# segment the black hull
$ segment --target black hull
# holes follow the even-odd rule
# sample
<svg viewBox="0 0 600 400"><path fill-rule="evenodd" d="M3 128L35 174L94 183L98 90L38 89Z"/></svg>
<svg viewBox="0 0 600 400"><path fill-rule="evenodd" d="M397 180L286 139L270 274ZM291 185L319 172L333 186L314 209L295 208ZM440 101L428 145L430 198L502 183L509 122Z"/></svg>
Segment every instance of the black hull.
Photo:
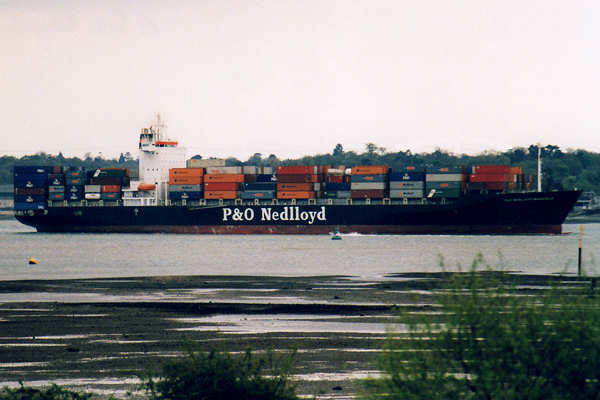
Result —
<svg viewBox="0 0 600 400"><path fill-rule="evenodd" d="M115 207L50 207L45 210L26 211L17 213L16 218L23 223L34 227L41 232L110 232L133 233L149 232L223 234L326 234L338 228L342 233L389 234L560 234L564 220L581 193L577 190L541 193L520 193L496 195L475 195L462 198L449 203L399 204L361 204L337 205L321 204L237 205L231 204L200 207L173 206Z"/></svg>

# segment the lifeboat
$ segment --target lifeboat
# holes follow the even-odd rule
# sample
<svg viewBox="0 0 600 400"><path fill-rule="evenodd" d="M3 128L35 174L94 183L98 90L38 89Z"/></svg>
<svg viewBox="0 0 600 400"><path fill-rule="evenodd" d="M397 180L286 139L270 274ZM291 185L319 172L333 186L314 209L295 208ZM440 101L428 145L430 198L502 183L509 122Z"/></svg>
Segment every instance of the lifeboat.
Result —
<svg viewBox="0 0 600 400"><path fill-rule="evenodd" d="M155 190L156 186L157 185L153 184L140 183L137 188L139 192L140 191L148 191Z"/></svg>

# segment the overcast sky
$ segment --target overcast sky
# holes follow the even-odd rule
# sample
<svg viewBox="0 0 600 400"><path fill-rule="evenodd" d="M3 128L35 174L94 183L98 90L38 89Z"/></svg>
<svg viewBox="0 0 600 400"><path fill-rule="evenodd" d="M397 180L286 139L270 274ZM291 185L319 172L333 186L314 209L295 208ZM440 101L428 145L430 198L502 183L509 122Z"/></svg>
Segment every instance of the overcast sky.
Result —
<svg viewBox="0 0 600 400"><path fill-rule="evenodd" d="M231 156L244 160L256 152L285 158L330 152L338 142L346 149L362 152L368 141L392 151L433 152L437 147L456 153L475 153L540 143L600 152L600 1L531 0L343 1L278 0L266 1L208 0L184 1L0 1L0 109L2 136L1 154L30 154L40 151L80 156L87 152L113 157L126 150L136 154L139 129L150 124L157 111L165 117L170 136L188 149L188 155Z"/></svg>

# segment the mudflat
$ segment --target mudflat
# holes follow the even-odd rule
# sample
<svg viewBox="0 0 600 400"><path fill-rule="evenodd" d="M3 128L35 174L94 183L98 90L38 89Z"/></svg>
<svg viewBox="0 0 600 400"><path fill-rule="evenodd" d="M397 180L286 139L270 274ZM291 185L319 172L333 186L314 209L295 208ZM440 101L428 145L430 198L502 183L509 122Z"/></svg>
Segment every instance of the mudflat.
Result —
<svg viewBox="0 0 600 400"><path fill-rule="evenodd" d="M17 386L19 379L28 385L37 386L57 383L79 390L88 390L103 394L143 396L137 385L140 374L156 371L164 360L182 356L187 350L208 351L212 349L235 352L251 349L257 352L271 350L284 353L296 351L294 376L300 394L350 399L357 391L356 379L377 374L377 358L389 329L400 331L404 329L398 313L433 315L438 310L433 292L444 285L446 273L413 273L392 275L374 282L339 276L294 277L232 276L192 276L103 279L0 281L0 385ZM523 292L535 292L559 277L516 275Z"/></svg>

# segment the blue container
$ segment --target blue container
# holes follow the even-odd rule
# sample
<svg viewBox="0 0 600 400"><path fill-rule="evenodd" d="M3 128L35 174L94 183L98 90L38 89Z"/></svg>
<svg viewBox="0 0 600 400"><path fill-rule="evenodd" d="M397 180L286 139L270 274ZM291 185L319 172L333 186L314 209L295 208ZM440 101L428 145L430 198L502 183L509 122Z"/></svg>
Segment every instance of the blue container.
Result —
<svg viewBox="0 0 600 400"><path fill-rule="evenodd" d="M270 190L265 190L263 191L243 191L239 193L241 199L257 199L261 199L270 200L275 198L275 193L277 192Z"/></svg>
<svg viewBox="0 0 600 400"><path fill-rule="evenodd" d="M351 183L347 183L329 182L328 183L324 183L324 190L327 191L335 191L340 190L347 191L351 190Z"/></svg>
<svg viewBox="0 0 600 400"><path fill-rule="evenodd" d="M189 191L187 192L169 192L169 196L170 200L175 201L179 201L183 200L190 201L194 201L199 200L203 198L203 192L199 191Z"/></svg>
<svg viewBox="0 0 600 400"><path fill-rule="evenodd" d="M19 175L19 176L23 175L48 174L53 173L56 167L50 166L23 166L15 165L13 169L15 176Z"/></svg>
<svg viewBox="0 0 600 400"><path fill-rule="evenodd" d="M174 185L170 184L168 188L169 192L191 192L189 191L196 192L202 192L202 186L201 184L189 185Z"/></svg>
<svg viewBox="0 0 600 400"><path fill-rule="evenodd" d="M76 193L71 192L67 192L65 195L65 199L69 201L80 201L84 199L84 193L82 192L74 192Z"/></svg>
<svg viewBox="0 0 600 400"><path fill-rule="evenodd" d="M14 203L38 203L45 202L47 199L45 195L14 195Z"/></svg>
<svg viewBox="0 0 600 400"><path fill-rule="evenodd" d="M14 210L20 210L18 211L26 210L30 210L45 209L47 205L45 201L44 202L24 203L15 202L14 205Z"/></svg>
<svg viewBox="0 0 600 400"><path fill-rule="evenodd" d="M243 190L250 191L269 191L276 190L277 188L277 183L273 182L259 182L255 183L246 183L242 185Z"/></svg>
<svg viewBox="0 0 600 400"><path fill-rule="evenodd" d="M372 183L377 182L387 182L388 178L388 175L352 175L351 178L351 182L354 183L359 183L368 182Z"/></svg>
<svg viewBox="0 0 600 400"><path fill-rule="evenodd" d="M410 171L406 171L404 172L390 172L389 177L390 181L424 181L425 179L425 173L423 172Z"/></svg>
<svg viewBox="0 0 600 400"><path fill-rule="evenodd" d="M64 186L66 181L65 180L65 175L63 174L49 174L49 180L48 182L49 186Z"/></svg>
<svg viewBox="0 0 600 400"><path fill-rule="evenodd" d="M14 176L14 187L23 188L45 188L48 184L48 174L31 174L29 175L24 175Z"/></svg>
<svg viewBox="0 0 600 400"><path fill-rule="evenodd" d="M65 187L65 193L69 194L72 193L76 193L80 194L84 192L84 187L86 186L74 185L69 185Z"/></svg>
<svg viewBox="0 0 600 400"><path fill-rule="evenodd" d="M256 181L257 183L266 182L277 182L276 176L272 174L260 174L256 175Z"/></svg>

